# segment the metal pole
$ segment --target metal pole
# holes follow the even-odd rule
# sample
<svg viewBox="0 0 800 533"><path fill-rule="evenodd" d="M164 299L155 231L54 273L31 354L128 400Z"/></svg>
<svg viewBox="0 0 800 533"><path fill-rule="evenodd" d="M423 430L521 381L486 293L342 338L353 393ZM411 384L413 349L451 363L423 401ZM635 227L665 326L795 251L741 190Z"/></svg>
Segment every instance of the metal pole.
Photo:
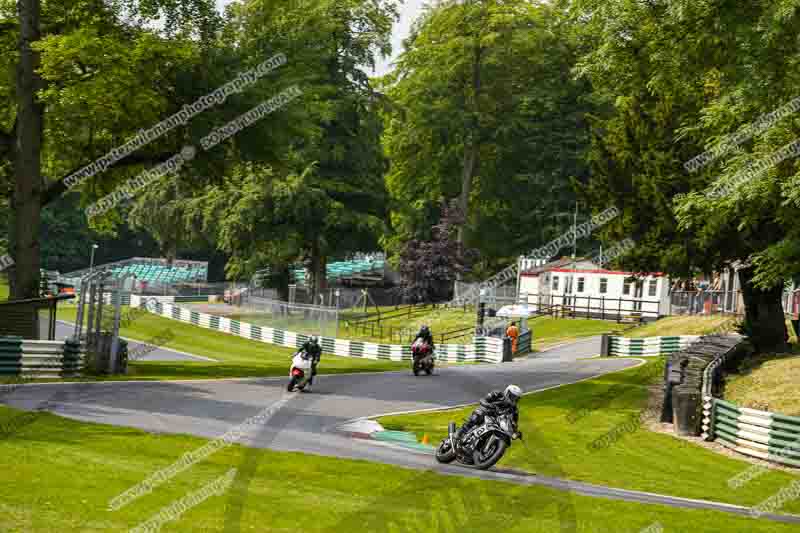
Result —
<svg viewBox="0 0 800 533"><path fill-rule="evenodd" d="M131 273L127 273L117 281L116 294L117 300L114 304L114 318L112 334L111 355L111 371L116 374L119 370L120 362L117 356L119 344L119 330L121 314L121 305L122 293L124 289L124 284L127 279L131 278L135 279L135 275Z"/></svg>
<svg viewBox="0 0 800 533"><path fill-rule="evenodd" d="M90 278L88 282L88 293L89 298L88 309L88 314L86 326L87 332L87 342L92 345L93 339L93 335L92 331L93 325L95 298L96 286L93 279Z"/></svg>

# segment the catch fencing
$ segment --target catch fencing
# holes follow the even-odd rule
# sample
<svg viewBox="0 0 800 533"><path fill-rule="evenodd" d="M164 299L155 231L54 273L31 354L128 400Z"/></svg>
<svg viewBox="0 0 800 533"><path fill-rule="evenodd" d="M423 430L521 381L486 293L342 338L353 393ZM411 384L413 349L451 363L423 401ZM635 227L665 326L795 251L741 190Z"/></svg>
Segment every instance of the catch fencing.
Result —
<svg viewBox="0 0 800 533"><path fill-rule="evenodd" d="M79 343L71 340L63 341L48 341L26 340L20 337L0 337L0 376L22 376L32 378L52 378L81 376L85 360L85 348Z"/></svg>
<svg viewBox="0 0 800 533"><path fill-rule="evenodd" d="M661 336L641 338L629 338L604 334L602 340L601 356L605 357L614 356L626 357L631 356L656 356L676 353L685 349L701 337L697 335L675 336Z"/></svg>
<svg viewBox="0 0 800 533"><path fill-rule="evenodd" d="M310 337L305 334L253 324L218 316L197 312L168 303L157 302L154 306L156 315L189 323L201 327L234 335L248 339L295 349L300 347ZM401 345L383 344L321 336L320 343L324 353L348 357L356 357L376 360L411 361L410 345ZM479 337L469 344L451 344L437 345L435 356L438 361L499 363L503 361L503 339Z"/></svg>
<svg viewBox="0 0 800 533"><path fill-rule="evenodd" d="M339 312L337 308L287 302L250 296L238 306L238 316L242 320L259 326L282 330L303 331L312 331L324 336L337 337L339 325Z"/></svg>

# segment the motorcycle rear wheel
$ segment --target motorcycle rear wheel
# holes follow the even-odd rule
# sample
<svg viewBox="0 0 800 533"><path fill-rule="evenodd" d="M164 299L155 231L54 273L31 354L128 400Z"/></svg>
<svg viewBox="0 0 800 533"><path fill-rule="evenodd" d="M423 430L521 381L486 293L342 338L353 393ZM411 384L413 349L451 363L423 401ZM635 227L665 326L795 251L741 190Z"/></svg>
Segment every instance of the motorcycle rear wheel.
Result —
<svg viewBox="0 0 800 533"><path fill-rule="evenodd" d="M473 453L473 459L475 468L483 470L489 469L497 463L501 459L505 452L508 445L504 440L497 437L493 437L495 441L494 448L487 453L489 454L484 454L482 450L482 442L478 445Z"/></svg>

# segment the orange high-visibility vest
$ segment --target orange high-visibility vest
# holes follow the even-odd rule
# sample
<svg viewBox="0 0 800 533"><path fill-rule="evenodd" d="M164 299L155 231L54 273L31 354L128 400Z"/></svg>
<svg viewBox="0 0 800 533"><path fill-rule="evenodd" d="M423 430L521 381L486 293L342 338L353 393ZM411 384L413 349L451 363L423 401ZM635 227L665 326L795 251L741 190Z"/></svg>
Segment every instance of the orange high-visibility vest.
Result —
<svg viewBox="0 0 800 533"><path fill-rule="evenodd" d="M519 329L515 326L511 325L513 326L509 326L506 332L506 336L510 337L512 340L512 353L515 353L517 349L517 342L519 334Z"/></svg>

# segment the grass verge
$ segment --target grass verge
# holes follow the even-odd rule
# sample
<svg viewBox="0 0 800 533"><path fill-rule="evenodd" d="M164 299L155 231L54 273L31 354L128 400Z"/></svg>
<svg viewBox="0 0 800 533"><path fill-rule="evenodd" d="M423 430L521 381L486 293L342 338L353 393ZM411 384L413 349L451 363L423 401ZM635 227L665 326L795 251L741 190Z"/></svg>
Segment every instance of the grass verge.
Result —
<svg viewBox="0 0 800 533"><path fill-rule="evenodd" d="M794 353L770 354L755 357L744 362L739 370L739 374L728 375L726 379L725 392L725 398L744 407L780 413L793 416L800 416L800 393L797 386L800 381L800 348L795 344Z"/></svg>
<svg viewBox="0 0 800 533"><path fill-rule="evenodd" d="M281 376L287 373L293 350L246 339L232 335L206 329L182 322L144 313L121 329L121 336L144 342L171 330L174 336L162 347L214 359L219 362L188 361L172 362L146 361L133 361L129 366L129 374L120 379L169 379L222 378L265 376ZM403 363L324 355L319 368L321 374L399 370L408 368L408 363ZM58 319L72 322L76 320L76 307L64 307L58 309Z"/></svg>
<svg viewBox="0 0 800 533"><path fill-rule="evenodd" d="M756 505L798 477L784 472L769 472L737 490L729 488L728 480L749 467L749 463L728 457L665 434L654 432L630 423L645 408L648 395L648 384L661 375L664 360L650 360L643 366L527 396L521 401L520 427L524 434L534 434L556 452L563 475L571 479L617 487L699 499L715 500L742 505ZM445 436L448 422L452 420L460 423L472 410L471 409L387 417L379 420L387 429L409 431L421 436L427 433L434 444ZM499 464L547 475L559 475L534 449L517 442ZM590 445L612 432L618 433L619 438L606 447L592 449ZM791 501L782 512L800 512L800 501Z"/></svg>
<svg viewBox="0 0 800 533"><path fill-rule="evenodd" d="M675 316L663 318L658 320L630 330L626 332L624 336L634 338L659 336L696 335L701 335L710 333L723 324L731 320L731 316L704 316L693 315L689 316Z"/></svg>
<svg viewBox="0 0 800 533"><path fill-rule="evenodd" d="M163 509L235 469L252 474L249 484L237 479L228 490L189 508L163 527L172 532L225 531L225 516L236 515L237 502L241 502L241 521L235 530L274 533L296 531L301 520L304 532L432 532L461 530L480 533L496 532L500 523L504 531L534 533L573 531L584 533L606 533L612 523L614 533L636 533L658 522L666 531L787 533L796 530L796 526L708 511L697 511L573 496L543 487L521 487L502 482L474 480L365 462L265 450L251 450L235 445L222 449L115 512L107 508L111 499L208 442L199 438L176 435L153 435L137 430L74 421L43 413L19 431L0 440L0 464L4 482L0 486L1 530L30 533L49 532L126 531L153 517ZM0 419L18 416L19 412L0 406ZM562 522L573 517L576 521L576 529L562 529ZM574 515L559 515L559 510L574 509Z"/></svg>

